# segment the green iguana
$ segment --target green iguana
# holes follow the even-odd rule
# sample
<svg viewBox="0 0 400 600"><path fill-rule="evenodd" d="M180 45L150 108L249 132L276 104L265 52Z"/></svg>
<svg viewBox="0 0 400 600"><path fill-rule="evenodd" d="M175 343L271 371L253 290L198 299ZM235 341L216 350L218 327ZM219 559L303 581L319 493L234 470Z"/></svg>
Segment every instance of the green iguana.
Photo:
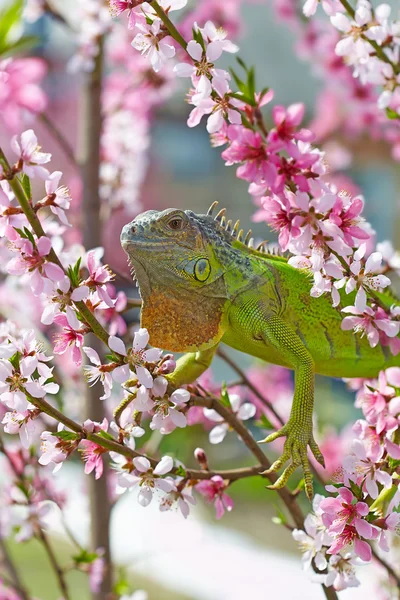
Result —
<svg viewBox="0 0 400 600"><path fill-rule="evenodd" d="M288 264L287 259L252 247L251 232L244 238L238 222L232 227L231 221L226 222L224 208L213 218L214 203L206 215L174 209L145 211L122 229L121 244L129 258L133 276L137 278L142 299L141 326L147 328L153 345L167 350L187 353L177 361L176 370L167 377L172 388L193 382L210 364L220 342L265 361L295 370L295 389L290 417L286 425L262 441L269 442L286 435L283 453L268 472L278 471L289 459L290 463L271 488L276 489L284 486L289 477L299 465L304 469L306 494L312 498L312 479L307 457L308 445L319 463L324 465L324 459L313 437L314 378L316 373L336 377L376 377L381 369L400 364L400 355L393 357L388 348L379 346L371 348L367 339L341 329L342 316L339 309L332 307L330 296L310 297L312 281L307 271L297 269ZM354 304L354 294L341 293L342 306ZM379 293L380 301L389 307L394 301L388 294Z"/></svg>

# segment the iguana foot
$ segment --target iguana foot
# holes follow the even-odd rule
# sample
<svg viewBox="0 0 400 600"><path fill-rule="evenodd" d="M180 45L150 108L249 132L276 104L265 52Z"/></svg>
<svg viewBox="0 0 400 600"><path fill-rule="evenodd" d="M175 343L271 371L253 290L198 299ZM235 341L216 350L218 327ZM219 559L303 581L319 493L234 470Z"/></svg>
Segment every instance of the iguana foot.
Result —
<svg viewBox="0 0 400 600"><path fill-rule="evenodd" d="M278 471L289 459L291 461L282 474L273 484L267 487L274 490L279 489L285 486L291 474L301 465L303 469L305 484L305 489L307 497L312 501L313 495L313 487L312 478L307 455L308 445L317 461L323 466L325 466L324 458L313 436L312 422L306 424L293 420L289 419L288 423L280 429L259 442L260 443L268 443L273 441L280 437L286 437L282 456L275 461L263 474L269 474Z"/></svg>

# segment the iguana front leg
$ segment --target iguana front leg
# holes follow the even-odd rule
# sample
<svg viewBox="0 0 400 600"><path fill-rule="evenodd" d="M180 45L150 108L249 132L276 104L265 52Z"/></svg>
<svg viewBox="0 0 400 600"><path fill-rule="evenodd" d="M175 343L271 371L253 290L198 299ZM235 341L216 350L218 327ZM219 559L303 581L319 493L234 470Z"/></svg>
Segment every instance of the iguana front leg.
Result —
<svg viewBox="0 0 400 600"><path fill-rule="evenodd" d="M208 349L192 353L185 354L177 360L175 371L165 376L171 388L176 389L182 385L191 383L197 379L210 365L217 348L218 344Z"/></svg>
<svg viewBox="0 0 400 600"><path fill-rule="evenodd" d="M267 318L261 330L261 334L266 342L273 345L286 359L293 366L295 373L295 389L290 417L287 423L279 430L265 438L262 442L271 442L280 437L287 436L282 456L265 472L269 473L277 471L291 458L291 462L277 481L268 488L272 489L279 489L286 484L290 476L300 464L304 471L306 495L312 500L313 492L312 477L309 466L307 455L308 445L318 462L324 467L324 459L313 437L313 425L312 421L314 400L314 365L312 357L297 334L278 315Z"/></svg>

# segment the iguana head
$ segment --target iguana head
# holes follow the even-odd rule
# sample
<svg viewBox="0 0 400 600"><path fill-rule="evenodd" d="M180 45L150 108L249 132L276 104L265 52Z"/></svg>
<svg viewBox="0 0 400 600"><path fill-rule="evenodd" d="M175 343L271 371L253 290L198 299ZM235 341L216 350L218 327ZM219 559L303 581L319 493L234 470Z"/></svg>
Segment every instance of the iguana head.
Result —
<svg viewBox="0 0 400 600"><path fill-rule="evenodd" d="M143 304L140 323L149 330L152 344L174 351L197 350L211 345L221 331L223 306L227 300L227 294L224 275L235 260L231 233L226 231L210 214L202 215L176 209L169 209L162 211L149 210L139 215L122 229L121 244L128 256L134 275L138 281Z"/></svg>

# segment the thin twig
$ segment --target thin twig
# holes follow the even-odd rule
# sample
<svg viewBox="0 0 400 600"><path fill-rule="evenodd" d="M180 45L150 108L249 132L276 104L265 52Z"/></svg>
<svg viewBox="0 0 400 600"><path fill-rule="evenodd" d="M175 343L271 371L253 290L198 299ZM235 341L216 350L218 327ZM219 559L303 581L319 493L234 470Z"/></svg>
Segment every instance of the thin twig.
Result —
<svg viewBox="0 0 400 600"><path fill-rule="evenodd" d="M400 578L398 574L394 571L393 567L377 554L376 550L371 546L372 554L373 558L383 566L387 571L390 577L395 581L397 589L398 589L400 593Z"/></svg>
<svg viewBox="0 0 400 600"><path fill-rule="evenodd" d="M31 600L27 590L22 582L13 560L9 552L5 541L0 534L0 549L2 557L2 561L4 564L11 577L9 585L11 585L20 595L22 600ZM1 576L1 579L5 580L5 576Z"/></svg>
<svg viewBox="0 0 400 600"><path fill-rule="evenodd" d="M56 557L53 549L46 535L43 530L39 528L37 536L42 543L46 551L57 578L58 584L65 600L70 600L71 596L70 598L68 587L66 583L63 570L60 566Z"/></svg>
<svg viewBox="0 0 400 600"><path fill-rule="evenodd" d="M239 376L243 381L245 385L249 388L271 413L275 416L280 425L284 425L284 422L273 406L270 400L264 397L249 379L245 373L227 353L223 349L219 347L217 351L217 355L221 357L227 365L228 364Z"/></svg>
<svg viewBox="0 0 400 600"><path fill-rule="evenodd" d="M64 135L56 125L49 117L46 113L42 112L39 116L39 119L59 145L72 166L77 169L78 167L73 148L72 147Z"/></svg>
<svg viewBox="0 0 400 600"><path fill-rule="evenodd" d="M65 600L70 600L68 589L64 577L63 571L59 565L52 548L45 534L39 526L37 531L36 536L42 543L49 557L50 562L53 567ZM15 465L4 444L3 440L0 437L0 452L3 453L16 477L26 487L25 477L17 470ZM14 566L13 565L11 560L7 565L10 569L12 576L16 581L16 586L22 590L24 590ZM0 546L3 552L7 555L6 549L0 536ZM28 494L26 494L27 504L31 505L32 503ZM23 599L29 600L29 596L26 591Z"/></svg>

